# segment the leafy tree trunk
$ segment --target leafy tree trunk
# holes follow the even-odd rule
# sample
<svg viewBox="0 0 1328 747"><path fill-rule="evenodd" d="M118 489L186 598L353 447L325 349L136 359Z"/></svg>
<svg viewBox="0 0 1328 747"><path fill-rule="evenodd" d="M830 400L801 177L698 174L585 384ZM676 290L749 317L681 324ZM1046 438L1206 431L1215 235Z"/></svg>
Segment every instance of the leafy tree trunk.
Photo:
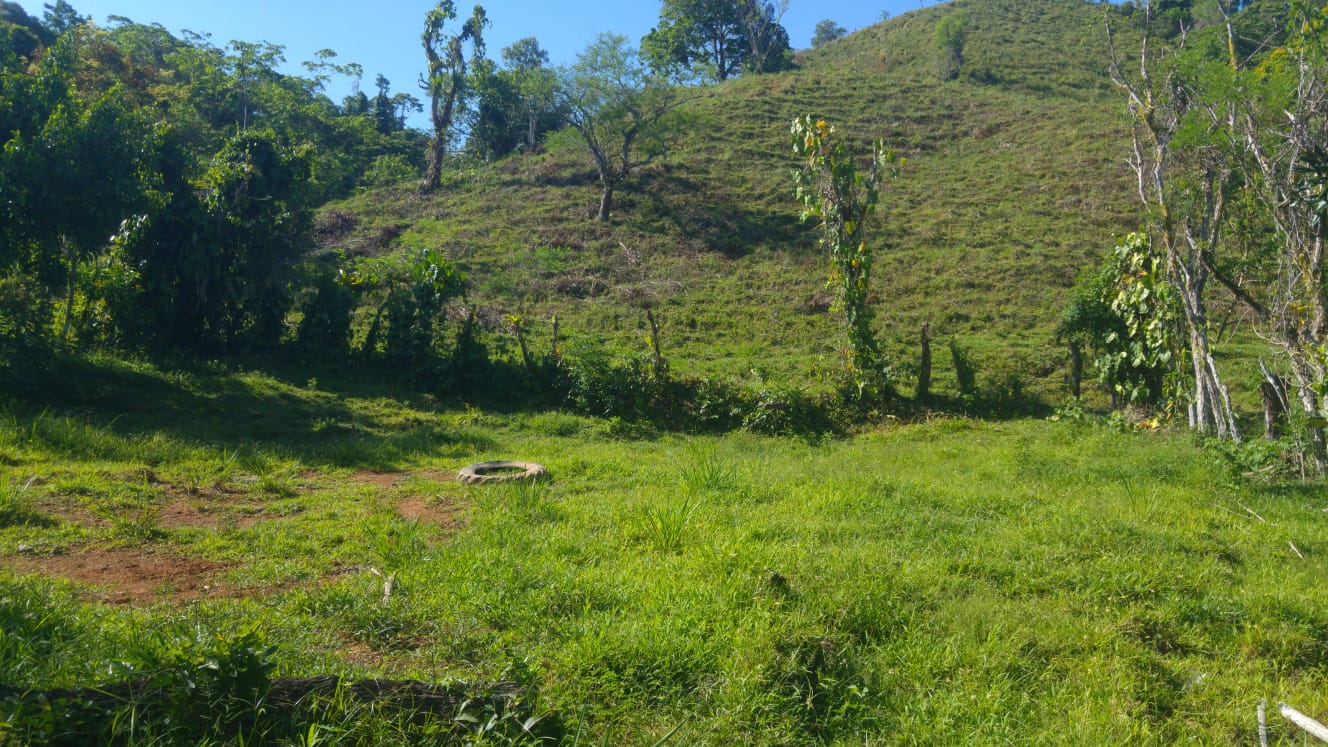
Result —
<svg viewBox="0 0 1328 747"><path fill-rule="evenodd" d="M1298 400L1306 418L1312 449L1309 458L1318 474L1328 473L1328 444L1323 427L1328 379L1328 290L1325 286L1324 241L1328 226L1328 158L1323 145L1328 142L1328 52L1323 46L1321 22L1312 6L1309 14L1292 23L1293 35L1279 52L1285 52L1284 73L1268 76L1265 83L1276 93L1269 98L1276 102L1271 107L1251 96L1241 101L1243 110L1231 122L1234 138L1249 157L1243 169L1274 228L1280 244L1271 300L1261 315L1272 339L1287 357ZM1299 17L1307 8L1292 3L1293 12Z"/></svg>
<svg viewBox="0 0 1328 747"><path fill-rule="evenodd" d="M1154 217L1152 235L1162 243L1168 278L1181 299L1187 331L1190 360L1189 425L1197 431L1237 442L1241 439L1228 394L1213 361L1208 335L1205 292L1225 210L1224 181L1230 170L1227 158L1216 143L1196 143L1188 152L1178 153L1171 144L1186 115L1200 107L1189 85L1175 69L1165 70L1160 81L1155 78L1145 37L1136 83L1123 74L1112 42L1111 76L1124 95L1132 118L1133 152L1129 162L1136 175L1139 201ZM1219 118L1217 109L1209 109L1208 117Z"/></svg>
<svg viewBox="0 0 1328 747"><path fill-rule="evenodd" d="M437 190L441 183L441 175L446 156L447 141L455 106L455 95L447 96L445 100L440 102L435 92L431 117L435 136L431 139L426 172L421 189L421 193L428 194Z"/></svg>
<svg viewBox="0 0 1328 747"><path fill-rule="evenodd" d="M537 139L538 110L533 106L527 106L528 117L527 148L527 153L534 153L536 149Z"/></svg>

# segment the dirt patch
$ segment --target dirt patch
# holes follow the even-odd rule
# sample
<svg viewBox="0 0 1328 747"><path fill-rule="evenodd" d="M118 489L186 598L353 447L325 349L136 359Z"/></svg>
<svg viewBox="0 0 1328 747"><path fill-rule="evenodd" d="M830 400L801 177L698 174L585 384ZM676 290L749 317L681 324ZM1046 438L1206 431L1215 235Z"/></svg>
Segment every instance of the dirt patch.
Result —
<svg viewBox="0 0 1328 747"><path fill-rule="evenodd" d="M420 496L407 496L398 499L395 504L395 511L404 518L434 525L444 529L455 529L464 523L465 506L453 501L427 498Z"/></svg>
<svg viewBox="0 0 1328 747"><path fill-rule="evenodd" d="M94 587L89 593L90 597L103 603L141 605L167 600L182 601L209 596L241 596L245 590L218 582L217 578L225 569L236 565L183 556L166 550L119 548L91 548L67 555L11 558L5 561L20 572L61 578Z"/></svg>
<svg viewBox="0 0 1328 747"><path fill-rule="evenodd" d="M252 526L262 518L257 504L247 504L228 501L216 502L200 497L177 496L170 497L160 508L155 517L156 524L165 529L181 527L191 527L217 530ZM88 527L104 528L111 526L111 522L104 516L100 516L87 506L64 503L47 502L38 507L41 513ZM140 509L127 509L128 514L135 514Z"/></svg>
<svg viewBox="0 0 1328 747"><path fill-rule="evenodd" d="M370 484L385 490L401 485L411 478L417 478L445 482L455 482L456 478L455 473L435 470L424 470L416 472L400 472L384 473L365 471L352 474L349 479L354 482Z"/></svg>
<svg viewBox="0 0 1328 747"><path fill-rule="evenodd" d="M262 518L256 509L249 512L234 510L245 507L240 504L230 503L223 505L215 505L198 499L174 498L165 505L158 516L158 521L162 527L193 527L217 530L252 526Z"/></svg>
<svg viewBox="0 0 1328 747"><path fill-rule="evenodd" d="M397 495L393 502L396 512L404 518L432 524L445 529L453 529L462 525L466 506L453 498L435 495L429 490L427 495L413 492ZM412 480L420 479L454 483L456 479L456 473L430 470L407 473L393 473L361 472L353 474L350 479L357 483L373 485L383 492L395 491Z"/></svg>

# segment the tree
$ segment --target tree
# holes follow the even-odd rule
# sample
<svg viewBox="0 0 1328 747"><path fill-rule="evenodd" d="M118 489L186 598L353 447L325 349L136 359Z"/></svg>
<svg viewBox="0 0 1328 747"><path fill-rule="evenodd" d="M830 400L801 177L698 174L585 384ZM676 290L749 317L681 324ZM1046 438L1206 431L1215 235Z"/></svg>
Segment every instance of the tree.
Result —
<svg viewBox="0 0 1328 747"><path fill-rule="evenodd" d="M88 18L79 14L66 0L58 0L53 4L48 3L44 4L44 23L51 32L57 36L62 35L68 31L87 22Z"/></svg>
<svg viewBox="0 0 1328 747"><path fill-rule="evenodd" d="M152 148L153 134L143 117L130 109L120 86L79 96L74 75L85 39L106 34L87 26L72 27L43 58L35 76L4 72L0 87L6 106L0 106L0 124L7 138L0 156L0 183L5 184L4 216L6 248L0 248L0 262L14 263L35 273L49 289L64 286L64 311L59 338L66 341L72 329L78 283L82 268L106 251L107 240L130 215L145 209L153 198Z"/></svg>
<svg viewBox="0 0 1328 747"><path fill-rule="evenodd" d="M843 37L848 33L847 29L831 19L826 19L817 23L811 43L813 48L816 48Z"/></svg>
<svg viewBox="0 0 1328 747"><path fill-rule="evenodd" d="M429 66L424 88L430 93L430 111L433 133L425 179L421 187L421 193L431 193L439 187L444 159L458 105L466 93L467 81L467 59L464 53L464 45L469 42L472 48L472 57L479 60L483 55L484 46L482 31L489 24L483 7L476 5L471 16L456 34L446 33L444 27L457 18L453 0L442 0L426 15L425 28L421 38Z"/></svg>
<svg viewBox="0 0 1328 747"><path fill-rule="evenodd" d="M169 202L132 227L122 239L129 261L139 272L138 323L144 341L171 348L223 349L238 345L271 346L280 340L291 301L296 260L304 249L310 222L307 160L276 143L272 132L252 130L231 136L197 177L192 177L191 157L176 138L165 142L159 161Z"/></svg>
<svg viewBox="0 0 1328 747"><path fill-rule="evenodd" d="M722 82L741 71L748 48L738 3L733 0L664 0L658 26L642 39L642 49L656 67L663 69L670 65L677 65Z"/></svg>
<svg viewBox="0 0 1328 747"><path fill-rule="evenodd" d="M510 77L503 74L492 60L479 59L471 66L469 88L473 102L467 109L467 130L466 149L487 160L496 159L514 151L525 138L525 113L518 93Z"/></svg>
<svg viewBox="0 0 1328 747"><path fill-rule="evenodd" d="M788 0L765 2L761 0L739 0L739 22L748 46L746 58L743 65L745 71L759 73L775 72L788 68L790 64L789 56L790 48L789 36L781 21L788 8Z"/></svg>
<svg viewBox="0 0 1328 747"><path fill-rule="evenodd" d="M1168 281L1176 291L1184 316L1188 340L1189 384L1189 422L1193 429L1225 439L1241 441L1228 390L1221 380L1210 347L1206 294L1225 217L1229 164L1226 152L1215 139L1194 128L1221 115L1215 110L1205 110L1203 97L1196 94L1195 81L1177 67L1172 56L1154 61L1145 36L1139 71L1134 79L1126 77L1112 46L1111 76L1124 94L1130 115L1133 152L1130 163L1136 175L1138 196L1151 219L1150 233L1160 248Z"/></svg>
<svg viewBox="0 0 1328 747"><path fill-rule="evenodd" d="M1275 272L1267 284L1273 291L1263 305L1254 305L1270 338L1281 348L1289 364L1299 404L1312 436L1313 452L1309 455L1318 473L1328 472L1328 440L1323 432L1328 407L1328 274L1325 270L1325 244L1328 240L1328 152L1328 10L1319 3L1295 1L1288 4L1290 16L1284 41L1253 70L1238 70L1233 77L1235 85L1221 90L1250 92L1237 100L1229 130L1245 154L1240 168L1270 225L1277 244ZM1228 40L1235 36L1228 18Z"/></svg>
<svg viewBox="0 0 1328 747"><path fill-rule="evenodd" d="M596 219L607 222L611 214L615 191L637 167L645 164L662 151L671 129L670 116L687 99L658 74L651 71L637 50L629 45L626 37L605 33L580 54L573 68L562 71L560 89L568 123L578 131L591 156L601 187L601 197Z"/></svg>
<svg viewBox="0 0 1328 747"><path fill-rule="evenodd" d="M1175 339L1177 323L1174 294L1167 278L1163 259L1153 252L1148 235L1134 232L1123 239L1099 269L1083 276L1076 282L1071 298L1056 328L1057 338L1070 344L1073 393L1077 398L1083 371L1083 351L1088 347L1096 377L1108 390L1114 407L1129 404L1153 407L1163 404L1166 397L1168 374L1176 369L1177 347Z"/></svg>
<svg viewBox="0 0 1328 747"><path fill-rule="evenodd" d="M541 48L535 37L526 37L516 41L502 51L502 60L507 67L505 72L511 79L520 98L526 119L526 150L533 153L537 147L541 118L552 112L556 99L558 83L556 73L548 67L549 58L547 52Z"/></svg>
<svg viewBox="0 0 1328 747"><path fill-rule="evenodd" d="M376 78L377 94L373 100L372 109L376 127L381 134L389 134L396 129L397 119L395 109L390 95L390 81L380 73Z"/></svg>
<svg viewBox="0 0 1328 747"><path fill-rule="evenodd" d="M961 11L954 11L945 15L935 28L936 60L938 75L942 81L952 80L957 77L963 63L963 53L966 40L967 16Z"/></svg>
<svg viewBox="0 0 1328 747"><path fill-rule="evenodd" d="M6 50L21 58L31 58L34 52L41 47L53 44L56 36L36 19L28 15L22 7L16 3L0 1L0 33L4 34L0 39L0 49Z"/></svg>
<svg viewBox="0 0 1328 747"><path fill-rule="evenodd" d="M870 170L865 174L859 172L847 147L827 122L805 116L794 120L791 130L794 152L800 163L795 173L796 194L803 206L802 219L819 218L822 245L830 255L832 273L830 279L846 316L849 344L848 368L860 390L886 391L889 385L886 363L872 328L873 312L867 301L875 252L867 240L868 223L879 201L881 179L896 173L902 162L878 143L873 152Z"/></svg>

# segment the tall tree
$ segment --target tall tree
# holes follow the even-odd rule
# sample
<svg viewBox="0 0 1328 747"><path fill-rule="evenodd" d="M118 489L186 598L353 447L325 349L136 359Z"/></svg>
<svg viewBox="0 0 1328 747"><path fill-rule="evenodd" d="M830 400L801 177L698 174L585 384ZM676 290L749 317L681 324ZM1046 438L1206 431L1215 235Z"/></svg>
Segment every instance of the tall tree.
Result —
<svg viewBox="0 0 1328 747"><path fill-rule="evenodd" d="M54 4L48 3L44 4L44 23L55 35L60 35L88 21L88 18L79 14L74 7L64 0L58 0Z"/></svg>
<svg viewBox="0 0 1328 747"><path fill-rule="evenodd" d="M463 49L468 41L471 45L473 58L481 58L484 50L483 29L489 24L484 10L480 5L476 5L471 16L456 33L448 33L444 27L457 18L454 0L441 0L426 16L424 31L421 38L428 63L428 75L424 86L430 96L430 112L433 130L425 179L421 187L421 193L431 193L439 187L444 159L458 105L466 93L468 63Z"/></svg>
<svg viewBox="0 0 1328 747"><path fill-rule="evenodd" d="M376 78L377 94L373 101L373 114L378 131L383 134L389 134L396 129L396 122L395 109L390 96L390 80L380 74Z"/></svg>
<svg viewBox="0 0 1328 747"><path fill-rule="evenodd" d="M575 65L562 73L561 90L568 123L577 130L591 155L601 186L601 197L596 219L607 222L611 214L616 189L629 178L634 169L646 163L661 152L671 130L669 116L686 100L670 82L654 73L624 36L605 33L579 55Z"/></svg>
<svg viewBox="0 0 1328 747"><path fill-rule="evenodd" d="M935 28L936 60L938 75L943 82L957 78L964 61L963 56L967 33L967 15L962 11L952 11L944 16Z"/></svg>
<svg viewBox="0 0 1328 747"><path fill-rule="evenodd" d="M1130 113L1133 150L1130 162L1137 179L1137 196L1151 218L1151 234L1182 306L1188 340L1189 425L1198 431L1238 442L1241 438L1228 391L1220 377L1212 352L1207 309L1207 290L1225 219L1228 177L1231 170L1229 154L1215 138L1182 133L1222 115L1212 110L1204 112L1203 97L1196 95L1195 81L1176 65L1174 53L1157 59L1150 56L1149 39L1145 38L1138 72L1131 78L1122 69L1113 47L1111 76L1123 93Z"/></svg>
<svg viewBox="0 0 1328 747"><path fill-rule="evenodd" d="M747 46L747 52L743 67L746 71L759 73L776 72L787 68L789 64L790 41L787 31L781 24L783 15L787 12L789 0L738 0L738 17Z"/></svg>
<svg viewBox="0 0 1328 747"><path fill-rule="evenodd" d="M642 39L642 50L656 66L678 65L702 76L724 81L741 70L748 49L738 3L733 0L664 0L658 25Z"/></svg>
<svg viewBox="0 0 1328 747"><path fill-rule="evenodd" d="M535 37L525 37L515 42L502 51L502 59L520 97L526 120L526 152L534 152L538 144L538 131L541 118L553 109L557 92L557 78L555 73L548 65L549 60L548 53L542 49Z"/></svg>
<svg viewBox="0 0 1328 747"><path fill-rule="evenodd" d="M847 29L831 19L826 19L817 23L811 42L813 49L843 37L848 33Z"/></svg>

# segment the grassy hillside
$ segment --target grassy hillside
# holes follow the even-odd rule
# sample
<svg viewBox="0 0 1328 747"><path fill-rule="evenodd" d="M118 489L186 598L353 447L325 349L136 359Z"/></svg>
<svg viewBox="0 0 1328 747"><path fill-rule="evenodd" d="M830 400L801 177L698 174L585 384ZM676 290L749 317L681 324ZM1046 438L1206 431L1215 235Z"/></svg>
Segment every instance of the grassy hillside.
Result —
<svg viewBox="0 0 1328 747"><path fill-rule="evenodd" d="M990 368L1017 370L1059 397L1061 354L1051 342L1051 331L1066 289L1081 268L1096 263L1114 235L1137 227L1125 172L1122 107L1105 80L1104 6L1072 0L960 0L900 16L804 54L793 73L739 79L710 89L690 109L696 120L666 157L648 167L622 196L609 226L589 220L598 194L588 161L571 137L555 137L544 155L514 158L453 176L438 198L423 200L402 189L371 192L330 208L343 225L326 242L356 252L390 252L402 246L439 245L471 275L472 303L546 322L556 312L566 333L589 335L625 350L641 350L642 305L660 309L665 354L683 371L742 375L754 368L805 382L821 367L834 364L841 339L838 317L827 311L826 270L809 226L799 225L791 190L788 122L804 112L826 118L862 146L879 138L909 159L903 175L886 190L877 238L881 259L874 287L883 336L902 362L913 359L912 341L925 320L939 337L959 335ZM965 65L958 80L942 84L935 75L933 29L939 17L958 10L970 19Z"/></svg>

